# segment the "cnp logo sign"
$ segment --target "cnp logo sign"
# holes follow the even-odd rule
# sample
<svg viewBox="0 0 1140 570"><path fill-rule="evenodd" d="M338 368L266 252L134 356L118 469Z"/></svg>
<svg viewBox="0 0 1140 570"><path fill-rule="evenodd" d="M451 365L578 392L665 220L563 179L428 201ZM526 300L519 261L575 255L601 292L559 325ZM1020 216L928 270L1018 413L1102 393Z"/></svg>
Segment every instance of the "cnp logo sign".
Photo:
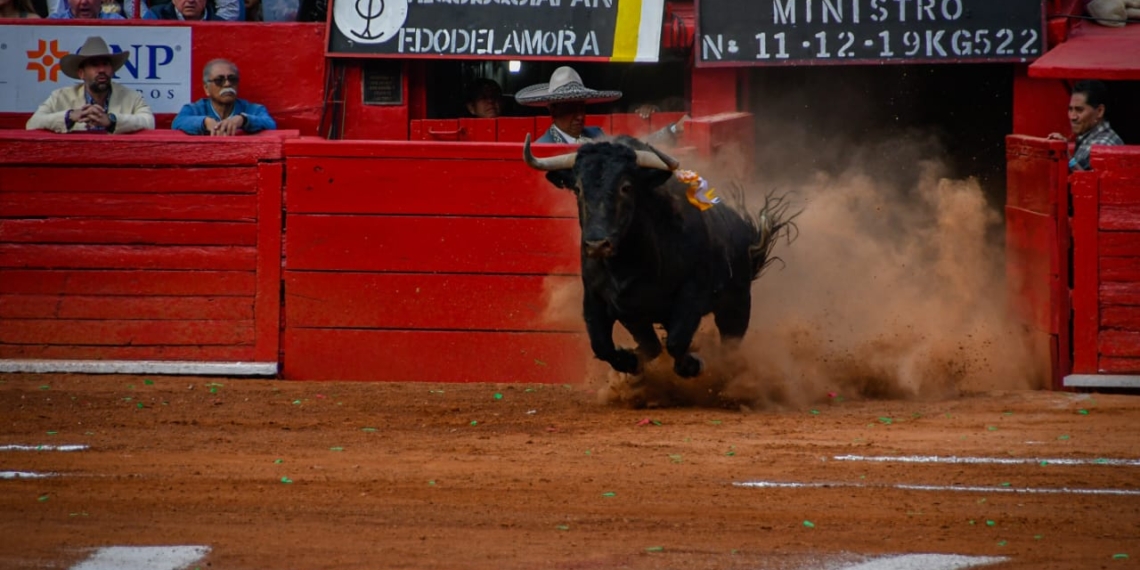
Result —
<svg viewBox="0 0 1140 570"><path fill-rule="evenodd" d="M192 98L191 31L190 27L68 26L0 26L0 112L32 112L57 88L71 85L79 82L62 74L60 64L62 57L78 50L88 36L98 35L104 38L114 52L129 52L128 62L114 75L115 82L140 92L155 113L176 113Z"/></svg>

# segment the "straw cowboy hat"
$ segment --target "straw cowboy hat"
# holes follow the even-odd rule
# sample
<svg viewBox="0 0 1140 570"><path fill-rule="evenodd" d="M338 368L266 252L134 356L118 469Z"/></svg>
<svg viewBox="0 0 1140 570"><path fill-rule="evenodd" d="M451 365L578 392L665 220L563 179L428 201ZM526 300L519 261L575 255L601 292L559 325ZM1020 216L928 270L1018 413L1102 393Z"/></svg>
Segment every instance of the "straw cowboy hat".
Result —
<svg viewBox="0 0 1140 570"><path fill-rule="evenodd" d="M549 83L541 83L524 88L516 93L515 98L519 104L529 106L546 106L552 104L567 102L583 102L589 104L610 102L622 98L622 93L618 91L600 91L588 88L583 85L581 78L575 70L567 66L563 66L556 69L553 73Z"/></svg>
<svg viewBox="0 0 1140 570"><path fill-rule="evenodd" d="M78 71L85 61L91 58L106 57L110 59L113 70L118 71L125 63L129 57L129 52L112 53L107 43L100 36L92 36L87 38L82 47L76 53L66 55L61 58L60 65L61 71L67 76L74 79L80 79Z"/></svg>

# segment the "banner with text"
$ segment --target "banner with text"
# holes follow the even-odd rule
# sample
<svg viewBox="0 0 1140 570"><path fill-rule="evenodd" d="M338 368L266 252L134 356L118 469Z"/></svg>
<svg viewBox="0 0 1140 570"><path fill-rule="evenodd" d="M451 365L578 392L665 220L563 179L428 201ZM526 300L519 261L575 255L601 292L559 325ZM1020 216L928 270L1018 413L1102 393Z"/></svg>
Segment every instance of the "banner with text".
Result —
<svg viewBox="0 0 1140 570"><path fill-rule="evenodd" d="M333 24L329 30L328 53L332 55L384 57L447 57L457 59L546 59L636 61L653 62L658 60L664 11L664 0L333 0Z"/></svg>
<svg viewBox="0 0 1140 570"><path fill-rule="evenodd" d="M184 104L191 101L191 29L187 27L77 26L0 26L0 70L0 112L18 113L35 111L54 89L79 83L61 73L60 64L62 57L78 50L89 36L101 36L115 52L129 52L129 59L114 75L114 82L139 91L155 113L177 113Z"/></svg>
<svg viewBox="0 0 1140 570"><path fill-rule="evenodd" d="M1040 57L1044 48L1044 16L1042 0L749 0L698 0L696 66L735 66L915 62L1012 61L1025 62Z"/></svg>

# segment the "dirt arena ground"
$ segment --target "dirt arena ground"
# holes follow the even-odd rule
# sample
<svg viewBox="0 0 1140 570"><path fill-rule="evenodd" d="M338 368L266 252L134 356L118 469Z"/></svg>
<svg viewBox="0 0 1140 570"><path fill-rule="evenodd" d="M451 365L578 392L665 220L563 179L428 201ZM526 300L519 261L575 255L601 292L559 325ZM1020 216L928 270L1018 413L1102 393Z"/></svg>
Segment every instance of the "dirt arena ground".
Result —
<svg viewBox="0 0 1140 570"><path fill-rule="evenodd" d="M189 568L241 570L280 569L442 568L455 569L839 568L889 554L936 553L1007 558L986 568L1012 569L1140 568L1140 399L1136 396L1027 391L969 393L938 402L869 400L828 393L817 406L752 411L719 407L633 408L603 401L595 387L581 385L381 384L316 383L210 378L9 374L0 376L0 471L20 473L0 480L0 568L71 568L102 546L201 545L210 550ZM76 452L12 447L87 445Z"/></svg>

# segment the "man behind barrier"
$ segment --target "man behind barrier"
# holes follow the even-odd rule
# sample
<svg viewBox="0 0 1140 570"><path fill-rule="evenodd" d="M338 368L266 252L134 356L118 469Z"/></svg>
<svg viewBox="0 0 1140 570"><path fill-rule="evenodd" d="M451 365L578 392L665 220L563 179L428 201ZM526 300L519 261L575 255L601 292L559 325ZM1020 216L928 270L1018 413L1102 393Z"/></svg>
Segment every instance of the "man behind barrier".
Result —
<svg viewBox="0 0 1140 570"><path fill-rule="evenodd" d="M250 134L266 130L276 129L276 124L264 106L237 98L240 78L237 66L228 60L216 59L206 64L203 71L203 81L206 97L191 104L184 105L172 123L172 128L193 135L230 136L244 132Z"/></svg>
<svg viewBox="0 0 1140 570"><path fill-rule="evenodd" d="M45 129L60 133L83 131L122 134L141 130L154 129L155 121L151 110L141 95L135 90L112 81L113 74L124 65L129 57L129 52L113 53L101 37L91 36L76 53L64 56L60 62L61 71L67 76L83 82L72 86L56 89L25 124L28 130Z"/></svg>
<svg viewBox="0 0 1140 570"><path fill-rule="evenodd" d="M1069 163L1069 171L1078 171L1091 170L1090 153L1092 145L1122 145L1123 141L1111 127L1105 116L1106 108L1107 88L1104 83L1096 80L1081 80L1072 87L1068 115L1075 140L1075 145ZM1053 140L1069 140L1062 133L1052 133L1047 137Z"/></svg>

